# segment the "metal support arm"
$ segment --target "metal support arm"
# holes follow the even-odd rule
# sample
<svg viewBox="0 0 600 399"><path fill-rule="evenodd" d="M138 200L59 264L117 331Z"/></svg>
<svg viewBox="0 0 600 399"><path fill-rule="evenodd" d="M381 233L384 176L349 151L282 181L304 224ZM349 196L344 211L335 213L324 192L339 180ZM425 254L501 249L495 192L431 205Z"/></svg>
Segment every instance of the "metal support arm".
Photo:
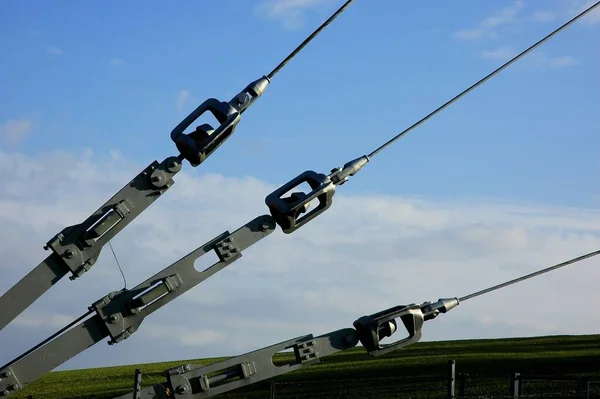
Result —
<svg viewBox="0 0 600 399"><path fill-rule="evenodd" d="M169 157L159 163L155 160L82 223L67 227L47 242L44 249L54 252L10 289L0 297L0 331L68 273L72 272L71 281L81 276L93 266L98 258L103 246L153 203L174 184L172 177L182 169L181 160L177 157Z"/></svg>
<svg viewBox="0 0 600 399"><path fill-rule="evenodd" d="M294 338L268 347L206 366L194 364L187 364L165 370L166 383L155 385L141 390L141 399L196 399L207 398L294 371L305 366L319 363L322 357L353 348L360 342L371 356L379 356L410 345L419 341L422 335L423 322L435 318L430 315L444 313L458 305L457 298L441 299L434 303L426 302L421 305L401 305L367 316L363 316L354 322L355 329L347 328L334 331L315 337L311 334ZM381 340L394 334L397 330L396 318L401 320L409 335L393 344L382 345ZM275 365L272 357L279 352L292 349L295 357L287 364ZM113 399L129 399L132 393L127 393Z"/></svg>
<svg viewBox="0 0 600 399"><path fill-rule="evenodd" d="M172 130L171 137L181 154L167 158L160 163L154 161L87 219L80 224L67 227L53 237L43 248L54 252L0 297L0 331L69 272L72 272L71 281L85 273L96 263L102 247L139 215L174 184L172 177L181 170L183 159L187 159L192 166L196 167L207 158L230 137L240 120L241 114L261 96L270 81L267 77L262 77L247 86L229 102L221 102L212 98L205 101ZM206 124L197 127L195 131L187 135L183 131L206 112L210 112L216 117L220 124L216 129Z"/></svg>
<svg viewBox="0 0 600 399"><path fill-rule="evenodd" d="M105 338L110 337L109 344L115 344L127 338L137 330L145 317L162 307L243 256L241 252L276 230L276 223L270 215L261 215L232 233L224 232L173 264L132 289L113 292L94 303L84 315L32 349L0 368L0 397L6 397L21 389L51 370ZM195 271L194 264L199 257L214 250L220 260L203 271Z"/></svg>

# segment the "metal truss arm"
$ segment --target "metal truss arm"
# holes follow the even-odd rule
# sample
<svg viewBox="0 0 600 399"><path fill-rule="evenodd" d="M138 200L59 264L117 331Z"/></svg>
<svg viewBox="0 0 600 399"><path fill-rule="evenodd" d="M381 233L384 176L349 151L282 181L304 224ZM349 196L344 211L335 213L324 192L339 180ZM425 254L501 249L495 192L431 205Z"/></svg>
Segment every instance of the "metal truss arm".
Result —
<svg viewBox="0 0 600 399"><path fill-rule="evenodd" d="M162 307L243 256L242 251L259 241L274 231L276 224L270 215L261 215L232 233L224 232L173 264L132 289L113 292L94 303L84 315L32 349L0 368L0 397L6 397L21 389L51 370L105 338L110 337L109 344L115 344L129 337L138 329L145 317ZM195 271L194 263L200 257L214 250L220 260L203 271ZM74 324L87 317L89 317L77 325Z"/></svg>
<svg viewBox="0 0 600 399"><path fill-rule="evenodd" d="M43 247L54 252L10 289L0 297L0 330L6 326L69 272L73 273L70 280L76 279L89 270L96 262L104 245L146 209L175 183L171 178L182 169L179 157L169 157L160 164L155 160L82 223L67 227L57 234Z"/></svg>

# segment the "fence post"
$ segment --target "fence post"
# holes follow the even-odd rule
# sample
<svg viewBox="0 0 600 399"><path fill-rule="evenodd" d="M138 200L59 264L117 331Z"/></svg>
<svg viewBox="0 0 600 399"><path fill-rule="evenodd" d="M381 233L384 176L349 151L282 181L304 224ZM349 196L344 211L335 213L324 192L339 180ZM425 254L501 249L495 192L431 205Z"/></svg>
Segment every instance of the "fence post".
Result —
<svg viewBox="0 0 600 399"><path fill-rule="evenodd" d="M140 399L141 395L141 386L142 374L140 369L135 369L134 387L133 390L133 399Z"/></svg>
<svg viewBox="0 0 600 399"><path fill-rule="evenodd" d="M514 399L518 399L522 391L521 386L521 377L520 373L513 373L512 375L511 373L510 393L510 397Z"/></svg>
<svg viewBox="0 0 600 399"><path fill-rule="evenodd" d="M449 360L448 363L448 370L447 391L447 395L448 399L454 399L455 397L455 381L456 361L454 360Z"/></svg>
<svg viewBox="0 0 600 399"><path fill-rule="evenodd" d="M460 372L462 373L458 373L459 389L459 398L464 398L465 396L466 388L465 390L466 381L465 381L468 374L464 373Z"/></svg>
<svg viewBox="0 0 600 399"><path fill-rule="evenodd" d="M589 399L589 380L585 377L579 377L577 380L577 398L584 399Z"/></svg>
<svg viewBox="0 0 600 399"><path fill-rule="evenodd" d="M270 399L275 399L275 382L273 381L271 381L270 386Z"/></svg>

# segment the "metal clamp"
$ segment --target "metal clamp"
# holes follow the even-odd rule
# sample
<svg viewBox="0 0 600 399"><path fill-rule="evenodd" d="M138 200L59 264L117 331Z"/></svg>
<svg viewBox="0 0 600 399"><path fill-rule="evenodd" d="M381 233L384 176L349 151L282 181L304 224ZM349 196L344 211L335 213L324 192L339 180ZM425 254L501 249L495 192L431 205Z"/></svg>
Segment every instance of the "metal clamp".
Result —
<svg viewBox="0 0 600 399"><path fill-rule="evenodd" d="M169 188L174 184L173 176L181 170L181 161L176 157L168 157L161 163L154 161L112 198L81 224L68 226L46 243L43 249L50 249L57 255L73 274L70 279L73 280L88 271L95 263L103 246L115 235Z"/></svg>
<svg viewBox="0 0 600 399"><path fill-rule="evenodd" d="M98 315L103 321L111 337L109 344L112 345L130 337L137 329L141 323L144 317L142 310L167 295L177 290L183 283L181 279L176 273L157 280L147 288L143 290L124 290L112 292L94 303L89 309L96 311Z"/></svg>
<svg viewBox="0 0 600 399"><path fill-rule="evenodd" d="M294 231L326 210L331 206L333 196L335 193L335 186L328 176L311 171L306 171L282 186L267 196L265 202L277 224L281 227L284 233L288 234ZM307 194L303 192L295 192L287 197L282 196L303 183L308 183L312 190ZM307 213L311 201L315 200L316 198L320 203L311 211Z"/></svg>
<svg viewBox="0 0 600 399"><path fill-rule="evenodd" d="M422 335L422 328L424 321L424 317L420 305L412 304L407 306L398 306L357 319L353 324L356 330L360 341L368 352L370 356L376 357L415 343L419 341ZM381 340L392 335L396 332L397 328L396 318L400 318L408 332L408 336L391 344L381 344Z"/></svg>
<svg viewBox="0 0 600 399"><path fill-rule="evenodd" d="M192 166L196 167L206 160L209 156L231 136L240 120L242 113L262 94L269 82L268 77L262 77L249 85L228 102L223 102L213 98L206 100L178 124L171 132L171 138L183 157L189 161ZM198 125L193 132L186 134L185 130L206 112L211 112L220 124L216 129L209 124Z"/></svg>

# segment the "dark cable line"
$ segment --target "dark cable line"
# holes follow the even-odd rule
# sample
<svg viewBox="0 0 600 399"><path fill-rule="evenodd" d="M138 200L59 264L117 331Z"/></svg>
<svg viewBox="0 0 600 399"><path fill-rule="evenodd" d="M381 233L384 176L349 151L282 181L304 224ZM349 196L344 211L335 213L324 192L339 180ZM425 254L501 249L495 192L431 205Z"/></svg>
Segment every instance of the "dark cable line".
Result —
<svg viewBox="0 0 600 399"><path fill-rule="evenodd" d="M348 0L345 4L340 7L335 13L331 15L329 19L327 20L308 37L292 52L271 71L266 77L270 80L293 58L313 39L340 14L355 0Z"/></svg>
<svg viewBox="0 0 600 399"><path fill-rule="evenodd" d="M570 20L530 47L525 50L488 75L477 82L421 119L379 147L369 154L367 158L371 158L385 148L403 136L407 133L433 116L454 102L498 73L550 38L599 5L600 5L600 0L593 5Z"/></svg>
<svg viewBox="0 0 600 399"><path fill-rule="evenodd" d="M482 290L476 292L459 298L459 302L461 302L493 291L523 281L527 279L532 278L559 268L573 264L583 260L600 254L600 250L589 253L552 266L529 274Z"/></svg>
<svg viewBox="0 0 600 399"><path fill-rule="evenodd" d="M119 261L112 246L111 241L108 241L109 246L122 276L124 284L124 289L127 289L127 283L126 278L122 269Z"/></svg>
<svg viewBox="0 0 600 399"><path fill-rule="evenodd" d="M83 320L94 312L93 310L88 310L87 312L76 319L61 329L33 347L8 363L1 367L0 366L0 370L3 370L38 349L62 334Z"/></svg>

